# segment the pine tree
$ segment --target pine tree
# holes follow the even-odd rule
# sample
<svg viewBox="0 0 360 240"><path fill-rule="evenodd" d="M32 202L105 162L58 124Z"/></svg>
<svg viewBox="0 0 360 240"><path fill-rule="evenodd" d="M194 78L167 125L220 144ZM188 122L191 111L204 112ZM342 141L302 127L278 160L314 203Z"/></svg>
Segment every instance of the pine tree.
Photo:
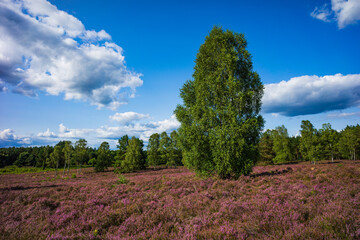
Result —
<svg viewBox="0 0 360 240"><path fill-rule="evenodd" d="M260 157L260 161L265 162L263 163L269 164L273 163L273 159L275 158L275 153L273 149L273 142L272 131L270 130L266 130L261 136L259 144Z"/></svg>

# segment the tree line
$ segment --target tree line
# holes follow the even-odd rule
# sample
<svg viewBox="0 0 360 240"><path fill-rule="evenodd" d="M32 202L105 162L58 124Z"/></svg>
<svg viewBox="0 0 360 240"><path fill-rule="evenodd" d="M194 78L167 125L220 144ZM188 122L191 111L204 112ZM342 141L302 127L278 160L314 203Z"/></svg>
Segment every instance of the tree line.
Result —
<svg viewBox="0 0 360 240"><path fill-rule="evenodd" d="M63 169L63 174L69 171L70 167L76 167L80 173L83 165L92 166L96 172L104 171L113 166L116 173L132 172L144 169L149 166L156 167L162 165L169 167L174 167L182 165L182 153L178 145L177 136L177 131L172 131L169 137L166 131L160 134L156 133L151 135L145 151L143 140L135 137L123 136L118 140L117 150L111 150L108 142L102 142L98 149L89 147L85 139L80 139L73 144L71 141L61 141L54 146L28 147L22 147L18 148L14 147L0 149L0 167L15 165L19 167L38 167L43 169L48 168L54 168L57 172Z"/></svg>
<svg viewBox="0 0 360 240"><path fill-rule="evenodd" d="M289 136L287 130L284 125L279 126L272 130L267 130L262 133L259 144L260 160L266 164L274 164L298 161L309 161L315 163L320 160L325 160L344 159L355 160L359 159L360 147L360 125L352 126L348 126L341 131L334 130L329 123L324 123L320 129L316 129L311 122L307 120L303 120L301 124L300 136Z"/></svg>
<svg viewBox="0 0 360 240"><path fill-rule="evenodd" d="M182 147L180 143L178 131L174 131L169 135L165 132L151 134L145 150L143 140L125 135L118 140L117 150L111 150L108 142L102 142L98 149L89 147L85 139L80 139L73 144L71 141L61 141L54 146L28 147L20 147L0 148L0 167L15 165L19 167L27 167L52 168L56 169L56 173L62 169L63 173L69 172L70 167L76 167L80 173L83 165L92 166L96 172L106 171L109 167L114 167L114 172L119 173L134 172L151 167L155 169L159 166L174 167L180 166L184 164ZM358 160L360 155L360 125L352 126L348 126L344 129L340 131L334 130L329 123L323 124L321 129L316 129L311 122L307 120L303 120L301 124L300 136L289 136L287 129L284 125L279 126L274 129L264 131L261 135L258 146L258 150L260 154L259 161L262 164L277 164L302 161L307 161L315 163L320 160L328 160L341 159Z"/></svg>

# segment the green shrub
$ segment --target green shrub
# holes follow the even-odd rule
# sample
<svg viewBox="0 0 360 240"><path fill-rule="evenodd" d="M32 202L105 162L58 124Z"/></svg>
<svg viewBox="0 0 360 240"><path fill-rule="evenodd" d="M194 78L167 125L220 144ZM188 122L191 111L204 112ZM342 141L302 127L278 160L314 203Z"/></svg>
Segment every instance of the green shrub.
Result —
<svg viewBox="0 0 360 240"><path fill-rule="evenodd" d="M116 181L120 184L127 184L129 181L124 175L120 174L118 176L118 181Z"/></svg>

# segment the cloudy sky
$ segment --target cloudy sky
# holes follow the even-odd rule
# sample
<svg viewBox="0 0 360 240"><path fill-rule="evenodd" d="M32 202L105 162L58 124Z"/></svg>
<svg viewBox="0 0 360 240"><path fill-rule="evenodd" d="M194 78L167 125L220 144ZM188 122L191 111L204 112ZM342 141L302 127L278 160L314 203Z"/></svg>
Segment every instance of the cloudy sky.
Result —
<svg viewBox="0 0 360 240"><path fill-rule="evenodd" d="M173 114L176 105L182 103L178 90L192 75L196 54L205 37L214 25L245 34L249 50L253 56L254 70L259 73L265 86L262 113L266 121L265 128L272 128L284 124L292 135L298 134L301 120L309 120L319 129L323 123L331 123L334 128L340 130L346 126L360 124L360 0L351 0L239 1L140 1L119 1L27 0L0 0L0 147L17 146L52 145L61 140L75 141L80 138L86 138L90 145L96 147L103 141L108 141L114 149L117 139L126 134L136 136L146 141L152 133L165 131L169 132L180 126Z"/></svg>

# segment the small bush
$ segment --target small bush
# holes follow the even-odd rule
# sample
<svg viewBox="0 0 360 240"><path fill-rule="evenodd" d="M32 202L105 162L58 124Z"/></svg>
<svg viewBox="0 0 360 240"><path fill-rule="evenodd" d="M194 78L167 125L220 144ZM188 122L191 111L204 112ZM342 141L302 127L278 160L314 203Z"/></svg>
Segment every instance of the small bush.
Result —
<svg viewBox="0 0 360 240"><path fill-rule="evenodd" d="M73 173L71 177L72 178L76 178L77 177L75 173Z"/></svg>
<svg viewBox="0 0 360 240"><path fill-rule="evenodd" d="M129 181L128 180L124 175L120 174L118 176L118 181L116 181L120 184L127 184Z"/></svg>

